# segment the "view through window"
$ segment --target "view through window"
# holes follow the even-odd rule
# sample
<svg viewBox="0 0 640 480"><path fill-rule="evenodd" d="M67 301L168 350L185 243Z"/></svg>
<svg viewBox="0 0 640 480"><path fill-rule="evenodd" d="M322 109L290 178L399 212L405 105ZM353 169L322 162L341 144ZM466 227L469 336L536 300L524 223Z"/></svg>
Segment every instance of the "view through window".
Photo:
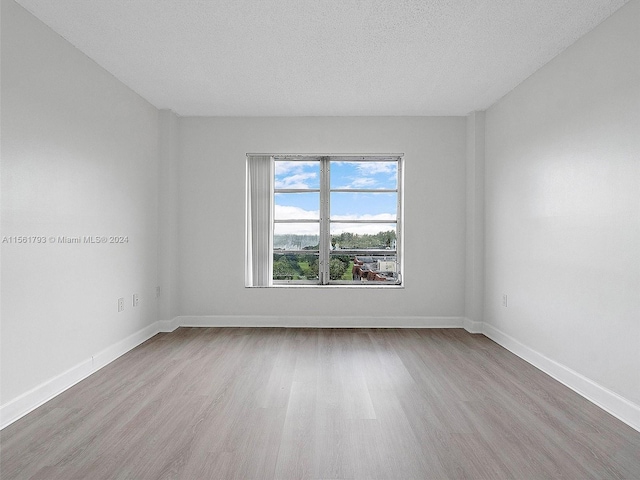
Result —
<svg viewBox="0 0 640 480"><path fill-rule="evenodd" d="M401 261L402 157L398 156L355 156L341 157L273 156L273 195L272 278L273 284L320 284L399 285L402 281Z"/></svg>

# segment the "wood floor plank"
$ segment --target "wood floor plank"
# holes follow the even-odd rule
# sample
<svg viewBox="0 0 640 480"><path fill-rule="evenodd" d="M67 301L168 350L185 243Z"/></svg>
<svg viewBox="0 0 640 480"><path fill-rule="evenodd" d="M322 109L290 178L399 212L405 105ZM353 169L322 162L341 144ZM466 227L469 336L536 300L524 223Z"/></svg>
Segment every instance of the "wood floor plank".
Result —
<svg viewBox="0 0 640 480"><path fill-rule="evenodd" d="M345 333L332 330L321 330L318 336L318 346L319 354L317 366L317 377L315 426L317 433L314 448L316 453L313 471L314 478L353 478L353 472L349 459L351 455L349 448L345 420L348 416L347 403L340 375L340 368L341 358L338 349L342 340L338 336Z"/></svg>
<svg viewBox="0 0 640 480"><path fill-rule="evenodd" d="M335 350L336 354L337 378L339 382L339 391L342 395L342 413L346 418L355 419L376 419L376 414L372 402L364 374L364 349L369 343L368 335L350 331L340 332Z"/></svg>
<svg viewBox="0 0 640 480"><path fill-rule="evenodd" d="M316 416L316 408L317 400L316 383L305 383L294 380L291 387L290 397L279 449L275 473L275 478L309 479L313 477L315 463L314 459L315 441L317 433Z"/></svg>
<svg viewBox="0 0 640 480"><path fill-rule="evenodd" d="M1 480L152 479L456 479L560 478L565 479L640 479L640 434L519 358L484 337L456 329L297 329L275 328L181 328L169 334L159 334L0 432L0 476Z"/></svg>

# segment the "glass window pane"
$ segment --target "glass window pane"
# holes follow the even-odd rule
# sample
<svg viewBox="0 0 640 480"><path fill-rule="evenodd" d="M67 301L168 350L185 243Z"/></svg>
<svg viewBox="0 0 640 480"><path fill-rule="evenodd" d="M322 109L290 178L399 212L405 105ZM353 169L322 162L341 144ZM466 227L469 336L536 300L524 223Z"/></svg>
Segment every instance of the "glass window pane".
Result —
<svg viewBox="0 0 640 480"><path fill-rule="evenodd" d="M363 161L357 162L335 161L330 164L331 169L330 172L331 179L330 184L331 189L397 189L397 162L393 161Z"/></svg>
<svg viewBox="0 0 640 480"><path fill-rule="evenodd" d="M275 223L274 228L273 245L274 251L279 250L319 250L319 223L315 223Z"/></svg>
<svg viewBox="0 0 640 480"><path fill-rule="evenodd" d="M319 220L319 209L320 197L319 193L276 193L274 196L274 218L277 220Z"/></svg>
<svg viewBox="0 0 640 480"><path fill-rule="evenodd" d="M331 249L336 252L340 250L359 250L372 251L395 250L396 246L396 224L354 224L332 223L330 228L331 236Z"/></svg>
<svg viewBox="0 0 640 480"><path fill-rule="evenodd" d="M273 262L273 280L318 280L318 255L310 253L298 254L282 254L274 251Z"/></svg>
<svg viewBox="0 0 640 480"><path fill-rule="evenodd" d="M397 193L353 193L331 192L330 197L331 220L390 220L395 221L397 217Z"/></svg>
<svg viewBox="0 0 640 480"><path fill-rule="evenodd" d="M335 281L361 283L370 283L383 285L388 284L392 285L399 283L397 263L397 258L395 254L385 254L379 251L365 252L349 255L342 254L338 251L332 251L330 257L330 280Z"/></svg>
<svg viewBox="0 0 640 480"><path fill-rule="evenodd" d="M320 188L320 161L275 161L275 189L316 189Z"/></svg>

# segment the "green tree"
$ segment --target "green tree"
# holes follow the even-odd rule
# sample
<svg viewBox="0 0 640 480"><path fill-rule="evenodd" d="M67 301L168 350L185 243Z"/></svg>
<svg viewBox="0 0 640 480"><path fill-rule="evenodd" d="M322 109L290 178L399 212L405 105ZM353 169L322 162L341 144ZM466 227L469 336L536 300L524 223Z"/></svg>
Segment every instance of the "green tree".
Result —
<svg viewBox="0 0 640 480"><path fill-rule="evenodd" d="M280 280L289 280L297 277L297 273L296 268L293 267L286 257L283 256L273 263L273 278Z"/></svg>
<svg viewBox="0 0 640 480"><path fill-rule="evenodd" d="M345 272L347 267L345 263L337 258L332 258L330 261L330 280L337 280L341 278ZM319 267L318 260L314 260L314 262L310 264L309 271L309 278L317 278L319 274Z"/></svg>
<svg viewBox="0 0 640 480"><path fill-rule="evenodd" d="M341 278L345 272L347 267L344 262L337 258L332 258L329 265L330 271L330 280L336 280Z"/></svg>
<svg viewBox="0 0 640 480"><path fill-rule="evenodd" d="M319 264L317 259L314 259L312 263L310 263L309 273L310 272L309 278L318 278L319 274Z"/></svg>
<svg viewBox="0 0 640 480"><path fill-rule="evenodd" d="M363 234L359 235L348 232L344 232L340 234L332 236L332 245L337 244L342 249L365 249L370 248L381 249L390 248L393 242L396 238L396 233L392 230L383 232L379 232L375 234Z"/></svg>

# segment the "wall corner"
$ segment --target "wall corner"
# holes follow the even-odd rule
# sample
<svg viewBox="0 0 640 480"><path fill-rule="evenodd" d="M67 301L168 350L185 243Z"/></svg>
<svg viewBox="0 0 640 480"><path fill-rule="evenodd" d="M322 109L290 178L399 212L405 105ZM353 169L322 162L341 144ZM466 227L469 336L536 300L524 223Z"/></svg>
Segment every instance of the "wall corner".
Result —
<svg viewBox="0 0 640 480"><path fill-rule="evenodd" d="M484 300L484 176L485 154L485 111L471 112L467 117L466 130L466 230L465 283L465 318L471 322L481 324L483 320Z"/></svg>

